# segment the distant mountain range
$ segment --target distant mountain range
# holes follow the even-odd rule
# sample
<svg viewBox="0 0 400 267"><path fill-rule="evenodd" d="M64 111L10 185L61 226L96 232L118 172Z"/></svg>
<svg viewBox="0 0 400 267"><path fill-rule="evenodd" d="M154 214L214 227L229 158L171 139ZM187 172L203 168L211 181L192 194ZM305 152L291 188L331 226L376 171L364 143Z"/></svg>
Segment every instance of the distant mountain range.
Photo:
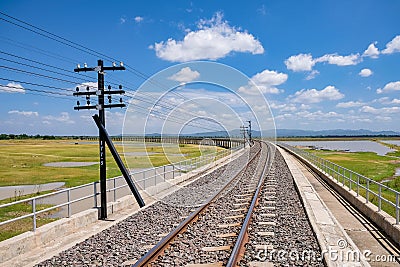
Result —
<svg viewBox="0 0 400 267"><path fill-rule="evenodd" d="M333 130L321 130L317 131L311 130L285 129L276 129L276 137L332 137L347 136L351 137L358 136L400 136L400 132L390 131L374 131L362 129L356 130L335 129ZM223 131L207 132L190 134L187 136L200 137L243 137L242 133L238 129L227 132L228 131ZM261 135L260 131L252 131L252 137L260 137ZM272 136L274 135L273 130L264 132L265 137ZM147 136L160 136L160 134L155 133L146 135ZM173 136L171 135L165 135L168 136Z"/></svg>
<svg viewBox="0 0 400 267"><path fill-rule="evenodd" d="M318 131L308 130L286 129L276 129L276 137L338 137L345 136L353 137L360 136L400 136L400 132L390 131L374 131L362 129L356 130L346 130L342 129L328 130L322 130ZM228 132L226 131L207 132L201 133L185 134L181 134L181 136L204 137L243 137L243 133L238 129L236 129ZM264 137L269 137L275 135L275 131L269 130L271 131L264 131L262 135ZM252 137L261 137L261 131L252 131ZM149 134L146 134L146 136L158 137L162 135L158 133L153 133ZM136 134L125 134L125 136L141 136ZM163 134L163 136L176 136L176 134Z"/></svg>
<svg viewBox="0 0 400 267"><path fill-rule="evenodd" d="M373 131L364 129L354 130L337 129L331 130L321 130L317 131L309 130L282 129L277 129L277 137L305 137L310 136L308 137L323 136L400 136L400 132L390 131Z"/></svg>

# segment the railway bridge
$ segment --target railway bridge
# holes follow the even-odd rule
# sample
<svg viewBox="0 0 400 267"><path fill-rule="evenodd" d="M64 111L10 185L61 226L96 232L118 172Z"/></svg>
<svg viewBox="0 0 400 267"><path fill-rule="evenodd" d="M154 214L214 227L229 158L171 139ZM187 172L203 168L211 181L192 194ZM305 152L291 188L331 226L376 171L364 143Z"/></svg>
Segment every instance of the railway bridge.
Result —
<svg viewBox="0 0 400 267"><path fill-rule="evenodd" d="M0 243L0 264L7 266L222 266L399 266L400 227L399 222L399 193L356 173L287 145L256 141L253 146L233 151L226 156L204 164L197 164L202 160L195 160L196 167L166 177L165 167L163 175L154 170L154 177L163 177L141 191L147 205L140 209L132 196L126 196L108 204L112 214L107 221L96 221L94 211L85 211Z"/></svg>
<svg viewBox="0 0 400 267"><path fill-rule="evenodd" d="M216 137L201 137L181 136L177 137L175 136L113 136L112 139L114 141L120 142L124 141L146 143L157 143L176 144L180 144L211 145L225 148L229 149L234 148L240 146L244 144L243 138ZM82 136L80 140L97 141L99 137L93 136Z"/></svg>

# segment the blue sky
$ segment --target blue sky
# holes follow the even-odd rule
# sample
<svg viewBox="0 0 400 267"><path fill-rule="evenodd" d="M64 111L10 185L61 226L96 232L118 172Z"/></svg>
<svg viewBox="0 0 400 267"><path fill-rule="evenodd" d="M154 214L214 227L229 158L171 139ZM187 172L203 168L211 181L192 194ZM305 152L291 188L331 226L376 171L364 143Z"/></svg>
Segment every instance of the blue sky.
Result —
<svg viewBox="0 0 400 267"><path fill-rule="evenodd" d="M400 5L400 1L249 1L245 2L217 1L5 1L0 2L0 11L4 13L107 56L84 52L9 23L4 20L15 21L0 14L1 63L0 74L0 133L14 133L71 135L96 134L96 129L90 117L96 111L73 111L76 101L72 94L73 88L86 82L96 82L96 73L87 73L83 76L63 71L75 68L77 63L95 66L98 59L104 58L106 66L112 64L110 58L118 59L130 66L130 70L106 74L106 82L120 83L131 93L145 83L147 78L155 75L150 85L161 86L172 80L182 85L180 89L164 98L167 105L180 105L187 111L170 120L177 122L168 131L179 131L185 123L197 115L202 118L189 131L206 131L214 127L203 119L218 121L218 129L240 127L240 120L252 119L260 121L259 127L269 128L272 124L260 125L272 117L277 128L324 130L341 128L400 131ZM199 86L195 82L207 76L193 65L174 65L199 60L225 64L248 76L258 87L257 98L253 93L255 88L248 82L239 78L229 94L209 85ZM136 129L123 130L126 109L113 109L107 112L107 126L112 135ZM150 94L147 87L133 103L141 107L141 113L132 105L133 122L143 124L148 116L146 104L140 103L144 95L151 101L160 96ZM163 119L171 113L164 107L159 107L160 117L153 123L148 123L146 131L159 132ZM227 105L236 93L248 103L250 110ZM191 104L189 99L206 95L217 100ZM260 106L259 99L264 97L272 112ZM160 75L166 67L176 71L164 77ZM250 114L259 108L256 118ZM216 108L225 105L225 110ZM48 64L41 65L32 61Z"/></svg>

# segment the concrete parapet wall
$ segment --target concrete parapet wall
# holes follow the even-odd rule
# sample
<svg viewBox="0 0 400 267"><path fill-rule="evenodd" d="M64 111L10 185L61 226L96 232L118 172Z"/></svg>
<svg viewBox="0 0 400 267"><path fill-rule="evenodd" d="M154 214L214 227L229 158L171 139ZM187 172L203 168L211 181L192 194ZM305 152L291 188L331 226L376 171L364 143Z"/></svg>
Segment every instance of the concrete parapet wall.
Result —
<svg viewBox="0 0 400 267"><path fill-rule="evenodd" d="M31 231L27 232L4 241L0 242L0 263L4 262L35 248L53 241L56 236L62 236L67 235L78 227L83 227L98 220L98 213L97 209L91 209L74 215L69 218L64 218L48 224L41 227L37 228L35 232Z"/></svg>

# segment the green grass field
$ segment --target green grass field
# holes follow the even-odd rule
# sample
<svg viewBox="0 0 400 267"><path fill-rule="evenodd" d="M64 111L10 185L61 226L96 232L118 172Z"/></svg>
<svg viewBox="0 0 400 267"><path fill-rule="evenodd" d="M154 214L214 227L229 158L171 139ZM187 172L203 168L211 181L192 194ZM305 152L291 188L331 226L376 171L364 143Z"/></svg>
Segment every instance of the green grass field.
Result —
<svg viewBox="0 0 400 267"><path fill-rule="evenodd" d="M53 182L65 182L67 187L75 186L99 180L98 168L98 164L90 166L80 167L72 167L64 168L43 166L43 164L53 162L98 162L99 158L99 151L98 142L92 142L82 141L77 144L72 140L0 140L0 186L13 185L38 184ZM125 146L125 152L121 145L115 145L122 159L125 160L123 153L148 152L152 153L148 156L127 156L125 163L130 168L149 168L153 166L160 166L174 162L190 158L197 157L205 153L209 153L223 149L212 147L206 148L195 145L182 145L171 147L168 146L165 150L160 146L146 146ZM111 154L107 148L107 178L119 176L120 172Z"/></svg>
<svg viewBox="0 0 400 267"><path fill-rule="evenodd" d="M380 181L393 177L397 168L400 168L400 159L396 159L390 156L381 156L371 152L348 152L332 151L312 150L311 152L320 157L326 159L346 168L379 182Z"/></svg>
<svg viewBox="0 0 400 267"><path fill-rule="evenodd" d="M33 217L28 217L30 218L26 218L0 226L0 242L7 239L25 232L33 229ZM0 222L12 219L21 216L29 214L32 212L32 207L29 202L25 202L18 204L14 205L0 209ZM37 215L37 219L36 222L38 227L51 222L58 220L55 218L51 218L48 216L58 211L56 209L51 211L42 213ZM16 201L33 197L44 194L49 192L41 192L43 193L32 194L24 196L17 196L10 199L0 200L0 205L8 203L11 201ZM48 204L36 204L37 211L43 210L52 206Z"/></svg>
<svg viewBox="0 0 400 267"><path fill-rule="evenodd" d="M99 180L99 164L83 167L47 167L42 164L54 162L99 162L99 146L97 142L66 140L29 140L0 140L0 186L15 185L38 184L53 182L65 182L66 187L71 187ZM119 143L116 147L127 168L150 168L154 166L160 166L192 158L222 150L222 148L193 145L168 145L164 147L150 143L146 145L135 143L130 143L124 147ZM25 218L0 227L0 241L7 239L32 229L33 222L32 218ZM33 211L30 203L22 203L0 209L0 222L24 215ZM107 178L114 177L121 174L111 154L107 148ZM37 222L38 227L57 219L48 216L57 211L56 210L38 215ZM18 200L35 196L40 193L26 196L16 196L9 199L0 200L0 205ZM42 204L36 206L38 211L51 206ZM149 155L144 155L146 151Z"/></svg>
<svg viewBox="0 0 400 267"><path fill-rule="evenodd" d="M399 151L396 151L384 156L380 156L375 153L369 152L347 152L333 151L309 150L308 151L320 157L335 163L339 165L376 181L381 182L385 180L383 184L396 191L400 191L400 177L394 175L397 168L400 168L400 158L395 157L392 155L398 155ZM382 189L381 193L384 198L395 204L396 196L391 190L386 189ZM382 209L394 217L396 213L394 207L382 201ZM378 197L371 194L370 195L368 200L378 206ZM379 190L378 185L371 183L369 189L378 194ZM349 187L351 186L353 190L356 190L356 186L351 184L348 181L344 183ZM366 197L366 190L361 188L359 192L362 196ZM341 178L335 174L333 174L334 178L342 182ZM366 186L366 182L361 179L360 183ZM347 172L345 177L350 178L349 174ZM356 177L351 177L354 182Z"/></svg>

